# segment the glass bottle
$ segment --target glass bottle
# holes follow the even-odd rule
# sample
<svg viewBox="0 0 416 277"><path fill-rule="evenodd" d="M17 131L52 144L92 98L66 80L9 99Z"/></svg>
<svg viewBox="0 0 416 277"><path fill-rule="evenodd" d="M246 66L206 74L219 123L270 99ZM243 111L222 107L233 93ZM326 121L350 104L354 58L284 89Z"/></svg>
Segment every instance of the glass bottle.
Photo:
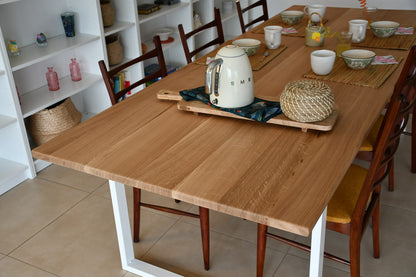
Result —
<svg viewBox="0 0 416 277"><path fill-rule="evenodd" d="M50 91L54 91L59 90L59 82L57 73L53 70L53 67L48 67L48 72L46 73L46 77L48 85Z"/></svg>
<svg viewBox="0 0 416 277"><path fill-rule="evenodd" d="M69 65L71 77L72 82L73 81L80 81L82 78L79 64L80 63L76 62L76 58L71 58L71 62L72 61Z"/></svg>

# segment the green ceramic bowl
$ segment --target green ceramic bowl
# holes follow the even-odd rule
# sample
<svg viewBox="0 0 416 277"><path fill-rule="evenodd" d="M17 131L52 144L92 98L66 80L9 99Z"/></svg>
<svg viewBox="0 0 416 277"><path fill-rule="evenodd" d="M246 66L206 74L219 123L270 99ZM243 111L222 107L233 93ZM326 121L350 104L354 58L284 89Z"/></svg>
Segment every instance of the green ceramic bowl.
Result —
<svg viewBox="0 0 416 277"><path fill-rule="evenodd" d="M248 56L251 56L255 54L259 48L261 44L261 41L256 39L251 39L245 38L247 39L238 39L232 42L232 44L237 46L241 48L245 51Z"/></svg>
<svg viewBox="0 0 416 277"><path fill-rule="evenodd" d="M287 10L280 13L280 16L283 22L288 25L294 25L300 22L302 19L304 15L305 14L301 11L289 10Z"/></svg>
<svg viewBox="0 0 416 277"><path fill-rule="evenodd" d="M376 55L373 51L361 49L350 49L352 50L343 51L341 55L346 65L350 68L356 70L364 69L368 67L372 62L374 59Z"/></svg>
<svg viewBox="0 0 416 277"><path fill-rule="evenodd" d="M370 24L370 27L373 33L376 37L383 38L387 38L391 36L396 32L400 25L399 23L392 21L375 21Z"/></svg>

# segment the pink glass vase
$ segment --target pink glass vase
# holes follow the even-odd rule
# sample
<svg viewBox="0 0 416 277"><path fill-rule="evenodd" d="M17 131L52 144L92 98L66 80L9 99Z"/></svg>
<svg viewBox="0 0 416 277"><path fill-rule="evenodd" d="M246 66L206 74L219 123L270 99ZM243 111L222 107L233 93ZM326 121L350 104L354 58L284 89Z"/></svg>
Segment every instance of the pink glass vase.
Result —
<svg viewBox="0 0 416 277"><path fill-rule="evenodd" d="M72 61L69 65L71 77L72 82L73 81L80 81L82 78L79 63L75 61L77 60L74 58L72 58L71 61Z"/></svg>
<svg viewBox="0 0 416 277"><path fill-rule="evenodd" d="M46 73L46 77L48 85L50 91L54 91L59 90L59 82L57 73L53 70L53 67L48 67L48 72Z"/></svg>

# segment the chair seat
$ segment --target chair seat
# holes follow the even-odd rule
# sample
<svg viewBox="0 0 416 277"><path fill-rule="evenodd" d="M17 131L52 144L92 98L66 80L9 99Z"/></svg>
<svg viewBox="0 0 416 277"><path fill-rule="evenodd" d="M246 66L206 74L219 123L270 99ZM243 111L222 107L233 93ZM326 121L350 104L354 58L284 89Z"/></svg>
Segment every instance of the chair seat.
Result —
<svg viewBox="0 0 416 277"><path fill-rule="evenodd" d="M357 202L363 185L365 183L365 179L367 175L367 169L357 165L352 164L348 170L335 193L330 201L328 205L327 214L327 221L338 223L350 223Z"/></svg>
<svg viewBox="0 0 416 277"><path fill-rule="evenodd" d="M369 134L365 140L362 144L359 150L360 151L369 152L373 152L375 144L376 144L378 134L381 127L381 126L384 116L382 115L381 114L372 128Z"/></svg>

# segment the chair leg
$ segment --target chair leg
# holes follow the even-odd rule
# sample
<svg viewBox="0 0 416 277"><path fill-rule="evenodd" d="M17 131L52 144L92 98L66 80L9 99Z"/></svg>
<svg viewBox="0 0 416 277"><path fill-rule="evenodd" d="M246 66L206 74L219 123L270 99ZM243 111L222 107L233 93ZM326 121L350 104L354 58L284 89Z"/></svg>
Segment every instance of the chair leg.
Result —
<svg viewBox="0 0 416 277"><path fill-rule="evenodd" d="M372 223L373 243L373 250L374 258L379 258L380 256L379 234L379 212L380 208L379 201L377 201L377 203L374 209L372 216Z"/></svg>
<svg viewBox="0 0 416 277"><path fill-rule="evenodd" d="M133 209L134 213L133 218L133 238L134 242L139 242L140 224L140 208L141 194L141 190L137 188L133 188Z"/></svg>
<svg viewBox="0 0 416 277"><path fill-rule="evenodd" d="M351 277L360 277L360 252L361 236L360 232L356 226L356 230L351 230L350 239L350 267Z"/></svg>
<svg viewBox="0 0 416 277"><path fill-rule="evenodd" d="M390 160L389 164L390 164L389 174L388 172L389 176L389 186L388 190L390 191L394 191L394 157Z"/></svg>
<svg viewBox="0 0 416 277"><path fill-rule="evenodd" d="M266 242L267 236L266 236L268 225L258 224L257 241L257 277L262 277L263 275L264 265Z"/></svg>
<svg viewBox="0 0 416 277"><path fill-rule="evenodd" d="M202 243L203 251L204 266L205 270L209 270L210 264L209 265L210 253L210 243L209 222L209 211L207 208L199 207L200 220L201 232Z"/></svg>
<svg viewBox="0 0 416 277"><path fill-rule="evenodd" d="M416 173L416 106L415 104L413 109L412 116L412 125L411 144L411 172Z"/></svg>

